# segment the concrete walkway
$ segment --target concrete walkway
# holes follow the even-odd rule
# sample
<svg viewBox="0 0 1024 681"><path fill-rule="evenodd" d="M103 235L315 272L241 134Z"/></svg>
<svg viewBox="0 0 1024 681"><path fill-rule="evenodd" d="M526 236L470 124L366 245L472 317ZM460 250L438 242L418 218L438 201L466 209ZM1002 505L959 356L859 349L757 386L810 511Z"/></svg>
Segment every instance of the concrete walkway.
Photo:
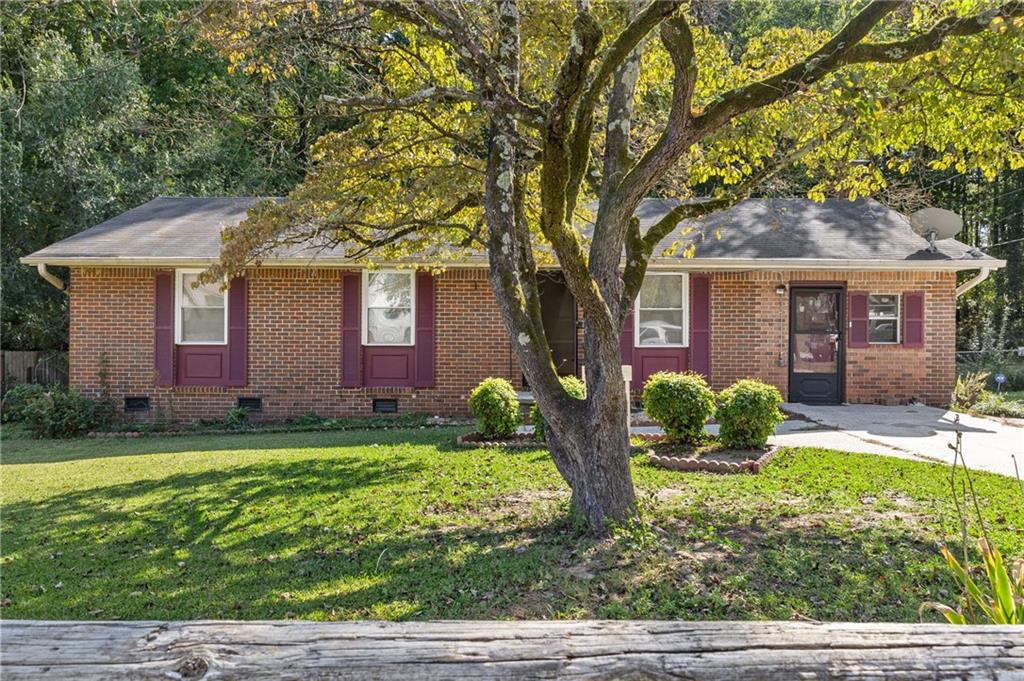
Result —
<svg viewBox="0 0 1024 681"><path fill-rule="evenodd" d="M779 444L823 447L934 461L951 464L954 454L950 447L954 442L957 429L962 433L964 457L969 468L1015 476L1014 455L1024 476L1024 428L994 419L973 416L921 405L895 406L855 405L817 406L790 403L782 406L786 411L808 418L819 430L812 432L777 433L773 441Z"/></svg>
<svg viewBox="0 0 1024 681"><path fill-rule="evenodd" d="M783 410L807 419L791 418L779 425L769 442L780 446L815 447L851 452L876 454L914 460L952 464L953 452L949 446L955 442L955 433L958 428L963 434L964 457L969 468L1015 476L1014 458L1024 477L1024 426L1006 421L972 416L923 405L896 406L852 405L819 406L791 403L782 404ZM661 427L654 425L634 425L630 431L639 434L661 434ZM712 434L718 434L717 424L709 424L706 430ZM523 426L519 432L532 432L532 426ZM634 419L645 417L634 413ZM959 415L959 425L953 420Z"/></svg>

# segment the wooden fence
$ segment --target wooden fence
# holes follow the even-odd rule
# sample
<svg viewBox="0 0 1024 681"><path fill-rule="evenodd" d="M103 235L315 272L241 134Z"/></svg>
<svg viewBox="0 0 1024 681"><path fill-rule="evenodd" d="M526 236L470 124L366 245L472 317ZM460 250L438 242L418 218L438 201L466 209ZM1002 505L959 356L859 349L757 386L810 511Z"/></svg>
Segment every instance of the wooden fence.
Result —
<svg viewBox="0 0 1024 681"><path fill-rule="evenodd" d="M500 621L457 621L416 623L268 621L112 622L0 621L0 673L5 681L33 679L247 679L345 679L415 680L420 679L686 679L691 681L749 679L1024 679L1024 627L780 622Z"/></svg>
<svg viewBox="0 0 1024 681"><path fill-rule="evenodd" d="M18 383L58 384L67 385L68 381L68 352L52 351L14 351L4 350L0 355L0 374L5 384L12 381Z"/></svg>

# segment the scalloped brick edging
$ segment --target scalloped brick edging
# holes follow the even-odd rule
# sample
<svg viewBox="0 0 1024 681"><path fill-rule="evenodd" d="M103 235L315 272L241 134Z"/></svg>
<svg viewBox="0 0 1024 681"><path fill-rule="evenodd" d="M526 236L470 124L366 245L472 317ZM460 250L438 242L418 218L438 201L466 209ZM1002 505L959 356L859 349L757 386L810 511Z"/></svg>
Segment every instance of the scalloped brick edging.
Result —
<svg viewBox="0 0 1024 681"><path fill-rule="evenodd" d="M758 459L745 461L741 463L724 461L707 458L687 457L661 456L654 454L652 450L648 450L648 460L653 464L667 469L681 471L700 471L729 474L748 472L758 474L779 449L775 446L771 446Z"/></svg>
<svg viewBox="0 0 1024 681"><path fill-rule="evenodd" d="M518 433L507 439L494 440L474 439L483 437L479 432L472 432L458 436L457 441L458 446L466 448L498 447L516 449L532 449L543 448L543 444L536 441L532 433Z"/></svg>

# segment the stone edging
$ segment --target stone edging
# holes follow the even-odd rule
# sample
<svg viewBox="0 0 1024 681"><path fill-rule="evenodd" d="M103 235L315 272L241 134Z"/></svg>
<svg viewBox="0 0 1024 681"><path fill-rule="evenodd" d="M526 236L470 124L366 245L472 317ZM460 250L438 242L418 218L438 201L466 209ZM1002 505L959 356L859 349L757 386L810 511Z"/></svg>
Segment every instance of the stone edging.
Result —
<svg viewBox="0 0 1024 681"><path fill-rule="evenodd" d="M532 433L520 433L513 435L510 439L492 440L469 439L482 436L479 432L472 432L463 434L457 437L457 445L464 448L474 448L497 447L511 449L536 449L545 447L542 443L537 442L534 438Z"/></svg>
<svg viewBox="0 0 1024 681"><path fill-rule="evenodd" d="M671 470L686 471L703 471L719 473L740 473L744 472L757 473L763 468L779 449L777 446L770 446L758 459L745 461L741 463L724 461L705 458L689 457L661 456L654 454L652 449L647 451L648 459L652 464Z"/></svg>

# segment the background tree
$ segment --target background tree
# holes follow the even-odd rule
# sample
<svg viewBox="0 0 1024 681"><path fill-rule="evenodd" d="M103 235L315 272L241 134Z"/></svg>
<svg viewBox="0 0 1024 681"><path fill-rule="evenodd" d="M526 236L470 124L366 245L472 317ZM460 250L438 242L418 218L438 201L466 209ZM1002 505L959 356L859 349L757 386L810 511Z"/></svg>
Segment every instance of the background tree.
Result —
<svg viewBox="0 0 1024 681"><path fill-rule="evenodd" d="M341 124L318 108L320 91L337 85L344 72L308 55L303 64L301 44L294 51L304 77L280 81L240 69L229 73L230 62L198 38L194 16L206 3L147 0L52 2L34 1L0 3L3 33L0 45L0 136L3 243L2 260L2 338L6 349L59 349L67 345L67 299L16 260L22 256L160 195L279 195L296 184L304 175L310 141Z"/></svg>
<svg viewBox="0 0 1024 681"><path fill-rule="evenodd" d="M619 335L656 245L682 221L731 205L789 164L816 179L808 194L817 198L839 191L852 199L884 189L886 173L912 169L915 148L933 152L932 168L975 168L991 179L1006 165L1023 166L1020 98L990 95L1024 75L1023 4L870 2L836 32L771 29L749 39L739 59L732 58L728 38L701 24L683 3L561 5L500 0L490 4L369 1L330 7L330 26L343 22L347 32L317 30L324 8L314 3L219 8L206 22L211 35L223 37L231 25L233 59L252 68L278 69L275 56L254 48L249 36L271 31L282 10L304 24L304 40L330 46L373 67L347 91L325 92L325 99L358 119L352 127L319 140L314 167L284 205L263 205L229 235L211 277L243 267L282 243L300 241L345 245L353 257L429 255L485 244L490 260L491 284L517 356L545 418L547 442L558 469L572 489L572 503L597 531L636 515L628 462L627 396L620 373ZM588 391L584 401L566 395L558 380L542 325L536 275L538 257L554 257L583 313ZM632 216L640 200L655 192L687 200L644 234ZM593 239L583 240L573 222L584 216L593 218ZM713 197L695 198L695 187L719 185Z"/></svg>

